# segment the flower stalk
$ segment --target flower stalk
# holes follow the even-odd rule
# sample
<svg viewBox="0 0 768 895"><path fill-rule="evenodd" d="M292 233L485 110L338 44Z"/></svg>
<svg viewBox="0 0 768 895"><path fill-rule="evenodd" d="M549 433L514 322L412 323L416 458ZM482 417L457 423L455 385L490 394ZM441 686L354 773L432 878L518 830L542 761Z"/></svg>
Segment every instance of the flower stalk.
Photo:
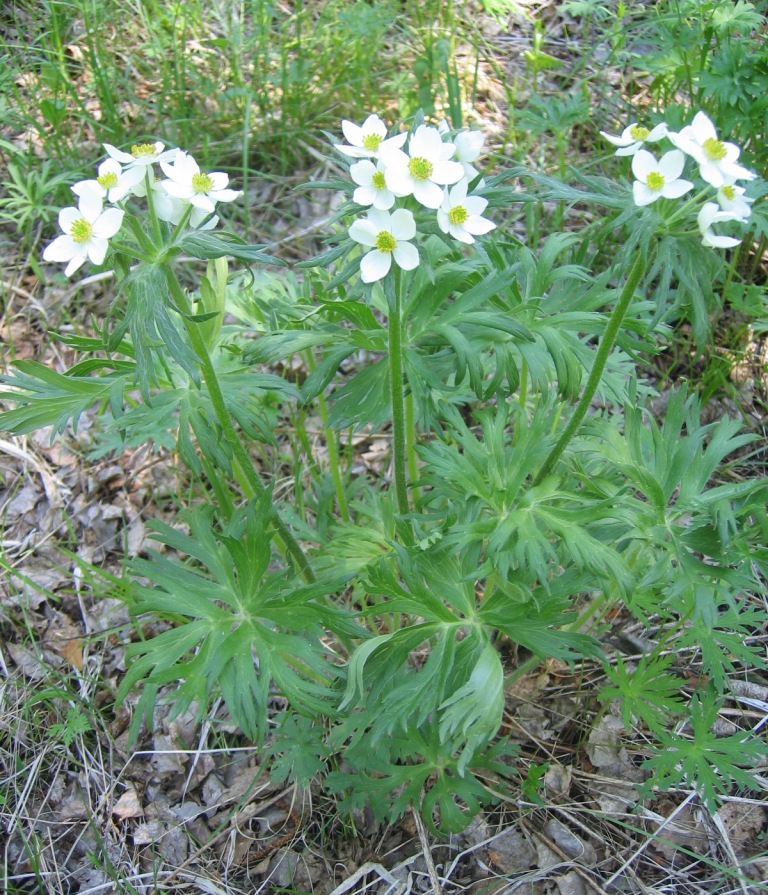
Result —
<svg viewBox="0 0 768 895"><path fill-rule="evenodd" d="M597 351L592 369L583 393L574 413L560 438L547 457L534 481L534 486L540 484L552 470L555 464L575 434L586 414L599 384L608 358L613 348L617 336L636 289L647 268L647 264L641 252L638 252L619 299L610 318Z"/></svg>
<svg viewBox="0 0 768 895"><path fill-rule="evenodd" d="M232 422L217 375L202 332L197 324L189 318L192 312L185 294L172 269L166 264L164 268L168 286L175 302L184 315L185 327L191 343L200 363L202 375L218 422L253 495L259 497L263 496L267 490L261 479ZM305 580L311 583L315 581L316 577L303 550L286 524L274 509L273 523L277 531L278 538L287 554L291 557Z"/></svg>
<svg viewBox="0 0 768 895"><path fill-rule="evenodd" d="M392 276L385 277L385 287L389 304L388 323L390 386L392 408L393 436L393 464L395 488L399 513L406 515L410 510L407 485L407 446L404 389L404 375L402 353L402 311L401 276L399 268L395 265Z"/></svg>

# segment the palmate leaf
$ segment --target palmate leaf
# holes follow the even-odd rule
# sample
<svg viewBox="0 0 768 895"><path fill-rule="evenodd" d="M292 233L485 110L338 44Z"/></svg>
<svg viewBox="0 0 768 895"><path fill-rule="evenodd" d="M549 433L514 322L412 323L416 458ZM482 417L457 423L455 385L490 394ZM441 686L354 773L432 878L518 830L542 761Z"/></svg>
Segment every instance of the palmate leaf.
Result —
<svg viewBox="0 0 768 895"><path fill-rule="evenodd" d="M458 767L459 760L441 740L436 721L430 721L419 727L412 727L406 732L396 732L390 737L372 741L364 732L372 713L366 711L341 725L331 735L336 744L342 736L348 744L345 753L345 765L349 770L331 772L326 779L327 788L340 795L339 807L345 810L369 806L377 819L395 821L411 807L419 809L426 824L434 832L444 834L463 830L483 805L493 801L493 795L485 788L475 772L507 773L509 768L504 759L516 753L516 749L503 741L496 743L487 750L476 754L460 774ZM354 724L360 725L353 733Z"/></svg>
<svg viewBox="0 0 768 895"><path fill-rule="evenodd" d="M286 266L284 261L265 252L263 245L251 245L235 235L221 232L215 233L203 230L190 230L183 237L177 245L179 251L204 260L225 257L232 257L245 263L256 263L277 266Z"/></svg>
<svg viewBox="0 0 768 895"><path fill-rule="evenodd" d="M768 750L763 739L748 732L741 732L725 736L718 736L716 722L722 703L711 688L692 697L690 707L690 733L665 730L655 732L661 748L642 765L652 775L640 789L642 794L649 794L653 787L663 791L682 785L696 790L709 811L715 814L719 796L730 794L734 787L744 787L751 790L761 788L753 773L754 765L768 758Z"/></svg>
<svg viewBox="0 0 768 895"><path fill-rule="evenodd" d="M670 718L682 712L684 704L680 695L681 681L671 670L675 656L642 656L634 668L628 668L621 656L617 656L615 664L603 663L608 682L600 689L600 702L618 701L624 726L627 731L631 730L635 719L645 723L652 732L668 729Z"/></svg>
<svg viewBox="0 0 768 895"><path fill-rule="evenodd" d="M63 432L70 420L76 432L79 417L93 405L122 404L124 390L132 384L135 366L132 362L103 360L87 372L97 372L98 376L60 374L35 361L24 360L14 363L14 374L0 377L0 382L8 386L10 390L0 392L0 400L14 403L17 407L0 413L0 429L19 434L23 434L52 425L54 434Z"/></svg>
<svg viewBox="0 0 768 895"><path fill-rule="evenodd" d="M159 383L162 377L158 373L158 349L165 349L173 359L195 382L199 382L198 361L176 321L171 318L171 313L176 314L169 302L169 295L165 268L159 264L142 264L128 274L120 285L126 296L125 316L112 335L111 345L121 341L126 331L130 333L136 356L136 376L138 384L145 399L149 397L151 386Z"/></svg>
<svg viewBox="0 0 768 895"><path fill-rule="evenodd" d="M236 512L222 531L214 526L210 507L185 514L191 532L187 534L157 523L158 539L189 558L182 562L152 553L150 560L135 559L131 570L153 586L135 586L131 610L137 616L150 613L174 620L176 627L129 647L131 664L119 692L120 698L141 682L154 694L158 686L179 681L173 698L175 714L195 703L201 716L215 691L220 692L234 722L250 737L259 741L266 731L268 700L273 686L287 698L295 709L316 715L333 711L334 696L332 686L339 672L327 661L319 634L328 627L348 637L361 633L342 610L330 605L322 598L343 584L338 580L305 585L286 571L270 571L271 507L268 497Z"/></svg>

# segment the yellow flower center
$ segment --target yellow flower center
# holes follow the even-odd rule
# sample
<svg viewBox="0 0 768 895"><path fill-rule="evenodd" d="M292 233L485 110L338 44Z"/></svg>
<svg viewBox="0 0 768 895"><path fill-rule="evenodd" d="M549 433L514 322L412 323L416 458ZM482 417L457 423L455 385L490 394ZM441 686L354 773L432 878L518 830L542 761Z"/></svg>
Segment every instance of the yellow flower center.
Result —
<svg viewBox="0 0 768 895"><path fill-rule="evenodd" d="M431 177L433 170L433 165L428 159L421 157L415 157L409 160L408 168L410 175L415 179L421 181L427 181Z"/></svg>
<svg viewBox="0 0 768 895"><path fill-rule="evenodd" d="M722 195L727 199L731 201L735 200L736 194L735 189L733 185L726 185L721 188Z"/></svg>
<svg viewBox="0 0 768 895"><path fill-rule="evenodd" d="M386 189L386 182L384 173L380 171L376 171L372 176L372 185L377 189Z"/></svg>
<svg viewBox="0 0 768 895"><path fill-rule="evenodd" d="M718 140L715 138L708 138L703 144L703 150L709 160L716 161L720 161L724 159L727 153L727 151L722 141Z"/></svg>
<svg viewBox="0 0 768 895"><path fill-rule="evenodd" d="M213 183L212 179L207 174L200 172L192 175L191 184L195 192L205 194L212 188Z"/></svg>
<svg viewBox="0 0 768 895"><path fill-rule="evenodd" d="M134 144L131 148L131 155L135 158L140 158L153 157L157 154L155 145L151 143L147 143L143 144Z"/></svg>
<svg viewBox="0 0 768 895"><path fill-rule="evenodd" d="M90 238L92 234L92 224L83 218L74 221L70 230L70 235L74 242L81 244L87 242Z"/></svg>
<svg viewBox="0 0 768 895"><path fill-rule="evenodd" d="M98 183L105 191L116 186L118 182L118 175L113 172L109 172L98 177L97 180Z"/></svg>
<svg viewBox="0 0 768 895"><path fill-rule="evenodd" d="M397 245L397 241L391 233L387 231L380 231L376 238L376 242L375 244L377 249L382 252L387 253L393 252Z"/></svg>
<svg viewBox="0 0 768 895"><path fill-rule="evenodd" d="M460 205L455 206L449 211L448 216L450 223L456 225L460 225L464 223L468 217L468 213L465 207Z"/></svg>
<svg viewBox="0 0 768 895"><path fill-rule="evenodd" d="M649 188L654 191L661 190L665 184L665 178L660 172L649 172L646 183Z"/></svg>
<svg viewBox="0 0 768 895"><path fill-rule="evenodd" d="M363 136L362 144L365 149L371 151L377 151L383 138L379 135L374 133L370 133Z"/></svg>
<svg viewBox="0 0 768 895"><path fill-rule="evenodd" d="M642 126L636 125L631 128L630 133L631 136L634 140L643 141L649 137L650 131L646 128Z"/></svg>

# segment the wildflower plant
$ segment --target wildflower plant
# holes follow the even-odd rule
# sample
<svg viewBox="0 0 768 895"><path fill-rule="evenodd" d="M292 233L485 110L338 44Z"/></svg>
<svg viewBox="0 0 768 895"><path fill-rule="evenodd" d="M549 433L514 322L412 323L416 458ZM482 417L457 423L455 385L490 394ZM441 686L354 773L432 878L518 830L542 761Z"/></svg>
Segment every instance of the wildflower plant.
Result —
<svg viewBox="0 0 768 895"><path fill-rule="evenodd" d="M650 418L644 404L653 389L637 377L632 357L651 346L662 317L649 299L669 244L705 251L716 266L752 210L751 173L698 113L690 131L634 126L610 139L635 181L588 182L592 192L547 184L557 198L602 203L601 231L551 234L536 251L504 230L503 207L532 199L510 185L510 172L482 176L482 134L416 119L391 131L377 114L340 126L346 142L333 143L343 177L323 186L344 192L327 252L299 264L301 280L285 276L281 291L229 271L232 257L251 267L278 262L218 228L220 205L241 198L222 172L202 172L190 154L155 143L109 152L93 180L76 184L79 205L60 214L63 233L43 253L72 274L87 261L112 264L118 286L110 327L93 337L68 338L86 357L64 375L21 360L0 396L16 404L0 418L3 426L19 434L47 424L62 432L95 404L124 445L151 439L174 448L210 501L184 510L183 529L157 523L157 539L176 555L155 553L134 562L133 614L164 616L175 623L158 636L132 644L121 697L138 692L133 734L174 681L176 712L195 704L201 716L219 694L233 722L257 742L267 735L270 696L278 694L286 705L273 745L276 779L321 775L348 809L368 804L384 819L416 806L430 825L457 831L508 781L515 751L500 734L508 685L540 661L602 657L609 670L602 700L620 699L623 723L643 725L660 746L647 765L662 790L701 775L700 795L709 806L732 785L752 785L751 760L761 751L752 738L741 763L732 740L715 749L704 727L728 695L728 674L735 658L754 668L764 661L741 635L766 617L744 601L768 570L765 480L712 483L719 466L753 440L732 421L702 424L697 400L682 387L672 394L663 425ZM256 454L276 450L276 412L299 431L312 406L323 424L330 473L296 489L293 501L278 500ZM637 666L603 655L593 632L619 604L648 628L652 650ZM364 427L388 433L392 473L369 482L344 461L342 433ZM701 660L708 683L690 704L694 744L678 745L687 706L668 646L673 638ZM631 234L603 270L584 266L592 239L625 226ZM264 369L300 357L307 373L299 386ZM197 289L184 288L178 267L191 257L207 263ZM510 641L521 654L520 667L508 668L499 646ZM342 363L363 351L372 361L341 373ZM597 397L617 412L587 414Z"/></svg>

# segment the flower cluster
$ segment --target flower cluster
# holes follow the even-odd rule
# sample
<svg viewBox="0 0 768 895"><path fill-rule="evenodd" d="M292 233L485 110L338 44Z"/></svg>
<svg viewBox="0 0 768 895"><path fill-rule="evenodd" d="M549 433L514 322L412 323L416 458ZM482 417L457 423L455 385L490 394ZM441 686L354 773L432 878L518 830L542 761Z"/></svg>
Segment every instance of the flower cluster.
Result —
<svg viewBox="0 0 768 895"><path fill-rule="evenodd" d="M753 180L756 175L737 162L741 150L734 144L720 140L714 125L704 112L698 112L690 125L682 128L679 133L671 132L664 122L650 130L635 123L629 125L619 136L601 132L602 136L617 147L616 156L632 156L633 196L637 206L646 206L661 198L678 199L694 188L694 183L682 177L688 158L693 159L698 166L698 174L707 186L701 193L702 203L696 218L703 245L715 248L729 248L738 245L740 240L730 236L716 234L712 228L715 223L731 221L745 222L750 216L753 199L745 197L745 189L737 182ZM648 143L656 143L666 138L675 147L658 158L643 146ZM707 194L711 187L716 191L714 201Z"/></svg>
<svg viewBox="0 0 768 895"><path fill-rule="evenodd" d="M130 152L124 152L107 143L103 145L109 157L98 165L96 178L76 182L71 188L78 199L77 207L62 208L58 218L63 233L47 246L43 254L43 260L66 263L65 275L69 277L79 269L86 260L98 265L104 262L110 239L121 229L127 200L132 196L146 199L151 205L155 217L159 220L196 229L211 229L219 220L214 213L217 203L234 201L243 193L228 188L229 176L222 172L202 172L191 155L179 149L166 149L162 142L133 145ZM156 164L165 176L158 176Z"/></svg>
<svg viewBox="0 0 768 895"><path fill-rule="evenodd" d="M361 278L366 284L382 279L390 271L393 260L402 270L411 270L419 265L418 249L411 242L417 234L416 220L412 211L402 203L411 196L417 205L435 212L438 226L442 232L465 244L474 243L475 237L493 230L496 225L482 216L488 204L486 199L468 194L470 182L479 174L473 165L482 150L483 138L479 132L461 131L451 141L447 125L436 127L422 124L409 134L404 132L388 138L385 123L373 113L360 125L344 120L341 127L348 143L334 146L340 153L357 160L350 166L349 173L356 186L352 198L356 204L370 208L365 218L357 219L349 229L349 236L368 250L361 259Z"/></svg>

